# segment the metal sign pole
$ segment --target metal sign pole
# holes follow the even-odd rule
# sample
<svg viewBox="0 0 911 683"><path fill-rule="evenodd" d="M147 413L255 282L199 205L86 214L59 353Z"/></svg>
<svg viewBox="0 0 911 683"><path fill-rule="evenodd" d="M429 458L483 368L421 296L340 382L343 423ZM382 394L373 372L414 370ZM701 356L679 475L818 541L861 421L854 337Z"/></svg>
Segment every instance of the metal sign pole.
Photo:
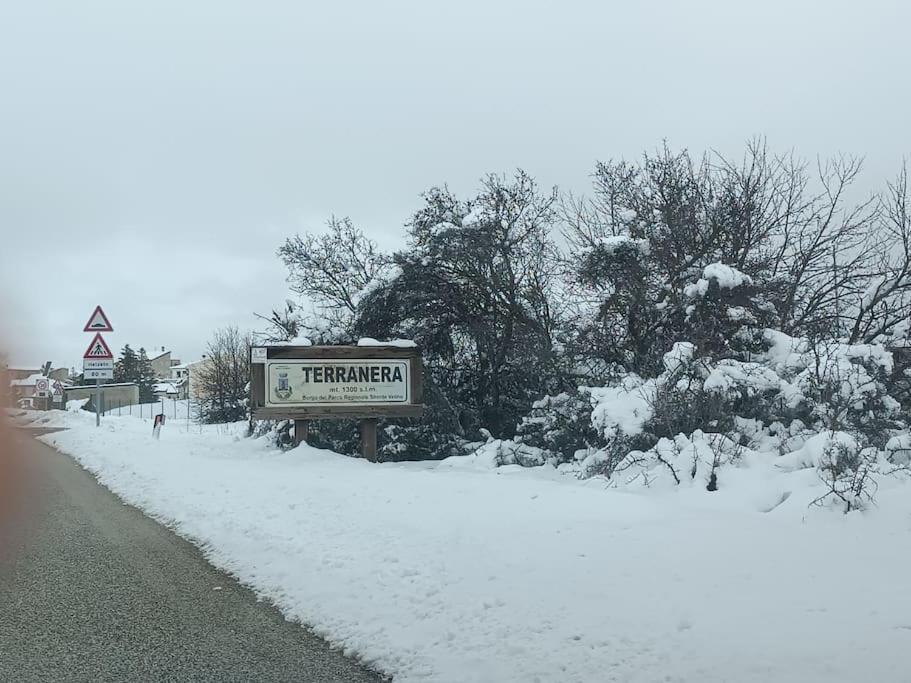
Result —
<svg viewBox="0 0 911 683"><path fill-rule="evenodd" d="M100 427L100 418L103 409L101 403L102 399L101 378L113 379L113 356L107 344L101 335L101 332L112 332L113 328L100 306L96 306L95 310L84 328L83 332L95 332L95 336L83 356L83 379L87 380L92 378L96 379L94 398L96 417L96 427Z"/></svg>

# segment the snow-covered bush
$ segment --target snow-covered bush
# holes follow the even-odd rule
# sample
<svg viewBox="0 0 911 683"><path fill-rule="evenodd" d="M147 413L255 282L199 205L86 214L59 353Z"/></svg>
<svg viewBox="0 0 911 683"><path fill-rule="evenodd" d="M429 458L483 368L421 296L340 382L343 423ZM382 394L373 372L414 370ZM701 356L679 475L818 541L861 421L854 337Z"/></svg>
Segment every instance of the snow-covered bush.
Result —
<svg viewBox="0 0 911 683"><path fill-rule="evenodd" d="M604 440L592 423L592 401L591 392L585 387L572 392L566 392L553 396L547 396L533 404L532 409L528 415L523 417L517 429L516 441L526 445L540 449L559 462L572 462L580 450L589 449L594 450L604 445Z"/></svg>
<svg viewBox="0 0 911 683"><path fill-rule="evenodd" d="M911 467L911 434L905 433L896 435L889 439L885 447L885 456L888 462L895 465L903 467Z"/></svg>
<svg viewBox="0 0 911 683"><path fill-rule="evenodd" d="M892 371L892 356L881 344L847 344L834 340L810 340L803 338L793 338L773 330L767 330L765 335L771 345L764 358L765 364L782 378L781 399L793 418L798 418L818 430L847 431L857 435L867 444L883 449L892 431L903 428L900 419L901 406L889 393L889 382Z"/></svg>
<svg viewBox="0 0 911 683"><path fill-rule="evenodd" d="M686 311L687 339L693 343L700 355L716 358L728 358L747 360L764 350L763 330L776 325L777 319L774 305L768 301L766 293L752 278L733 267L716 261L704 268L700 280L683 288L687 302Z"/></svg>
<svg viewBox="0 0 911 683"><path fill-rule="evenodd" d="M525 467L533 467L543 465L548 459L548 453L541 449L511 440L493 440L484 446L480 450L492 455L494 462L497 466L518 465Z"/></svg>
<svg viewBox="0 0 911 683"><path fill-rule="evenodd" d="M892 358L881 346L814 342L768 329L761 331L762 349L751 354L751 361L702 355L694 342L677 342L662 358L663 373L650 380L629 375L611 386L584 388L571 396L566 394L541 400L520 425L520 442L543 448L548 462L580 461L575 470L583 477L602 476L617 486L698 485L712 492L725 486L725 469L760 453L780 455L781 470L815 469L827 488L821 500L836 499L850 509L859 509L872 500L878 476L911 462L911 441L899 416L899 404L887 393ZM541 457L501 457L502 462L539 465ZM592 433L579 420L588 415Z"/></svg>
<svg viewBox="0 0 911 683"><path fill-rule="evenodd" d="M619 461L610 476L613 482L624 485L652 486L657 485L673 486L684 484L698 485L711 492L719 489L719 478L722 468L736 462L744 453L744 448L724 434L708 434L696 429L691 435L679 434L672 439L663 437L651 448L645 451L632 451Z"/></svg>
<svg viewBox="0 0 911 683"><path fill-rule="evenodd" d="M426 459L440 460L460 453L464 440L451 431L440 430L436 428L434 419L431 415L429 418L388 421L383 422L378 433L378 447L377 457L380 462Z"/></svg>
<svg viewBox="0 0 911 683"><path fill-rule="evenodd" d="M314 420L309 422L307 434L307 443L312 446L330 450L340 453L354 456L360 454L360 434L357 421L348 419L340 420ZM378 438L381 431L378 430Z"/></svg>
<svg viewBox="0 0 911 683"><path fill-rule="evenodd" d="M709 360L695 356L695 346L688 342L678 342L664 358L665 372L656 379L651 397L651 415L643 426L643 431L655 439L672 438L679 434L688 434L698 429L713 432L727 432L733 427L732 405L727 394L709 390L704 386L709 366Z"/></svg>

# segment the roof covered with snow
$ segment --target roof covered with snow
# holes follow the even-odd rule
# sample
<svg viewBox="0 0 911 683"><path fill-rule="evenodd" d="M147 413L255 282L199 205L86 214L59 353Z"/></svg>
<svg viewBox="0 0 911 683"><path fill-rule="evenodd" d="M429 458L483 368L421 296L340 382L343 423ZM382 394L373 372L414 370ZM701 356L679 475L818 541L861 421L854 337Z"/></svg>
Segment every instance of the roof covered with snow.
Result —
<svg viewBox="0 0 911 683"><path fill-rule="evenodd" d="M160 345L149 347L150 346L135 347L134 349L138 355L140 349L144 349L149 360L154 360L162 356L174 352L170 349L169 349Z"/></svg>
<svg viewBox="0 0 911 683"><path fill-rule="evenodd" d="M49 378L39 373L28 376L26 379L13 380L10 382L10 386L35 386L38 381L42 379L52 382Z"/></svg>

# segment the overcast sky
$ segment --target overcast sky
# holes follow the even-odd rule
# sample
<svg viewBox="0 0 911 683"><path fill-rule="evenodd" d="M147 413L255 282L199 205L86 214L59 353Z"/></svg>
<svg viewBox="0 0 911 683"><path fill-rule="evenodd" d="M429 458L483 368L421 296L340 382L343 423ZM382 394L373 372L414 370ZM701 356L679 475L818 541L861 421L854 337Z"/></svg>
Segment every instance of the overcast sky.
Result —
<svg viewBox="0 0 911 683"><path fill-rule="evenodd" d="M596 159L635 156L667 139L672 146L736 153L750 136L764 135L775 150L795 149L807 158L842 151L866 156L865 182L874 190L911 152L911 3L904 1L565 1L342 2L193 0L131 2L127 0L3 0L0 4L0 228L4 318L15 364L76 365L90 338L80 330L96 304L102 304L114 323L111 346L168 346L183 360L199 357L212 330L223 325L256 326L252 313L281 303L288 293L275 250L286 236L319 227L330 213L349 216L384 247L400 245L403 225L423 189L445 182L459 192L471 192L482 174L523 167L545 184L583 192Z"/></svg>

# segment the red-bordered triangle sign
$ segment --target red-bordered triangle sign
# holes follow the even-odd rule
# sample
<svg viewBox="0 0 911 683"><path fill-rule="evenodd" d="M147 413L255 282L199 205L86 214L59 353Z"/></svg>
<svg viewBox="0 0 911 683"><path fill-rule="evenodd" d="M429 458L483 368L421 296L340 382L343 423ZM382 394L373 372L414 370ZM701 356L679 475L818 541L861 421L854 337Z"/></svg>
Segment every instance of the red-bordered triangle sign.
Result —
<svg viewBox="0 0 911 683"><path fill-rule="evenodd" d="M113 328L106 315L99 304L95 309L84 328L84 332L112 332Z"/></svg>
<svg viewBox="0 0 911 683"><path fill-rule="evenodd" d="M84 355L84 359L113 359L113 355L110 349L100 333L96 334Z"/></svg>

